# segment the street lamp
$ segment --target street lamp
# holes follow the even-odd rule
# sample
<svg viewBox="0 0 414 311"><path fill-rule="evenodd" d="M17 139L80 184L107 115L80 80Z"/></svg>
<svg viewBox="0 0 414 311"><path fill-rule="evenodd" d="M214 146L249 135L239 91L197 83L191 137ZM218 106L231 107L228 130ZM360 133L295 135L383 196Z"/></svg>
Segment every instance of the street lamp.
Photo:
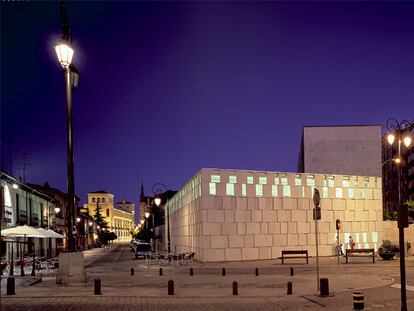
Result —
<svg viewBox="0 0 414 311"><path fill-rule="evenodd" d="M155 198L154 200L156 205L159 207L162 201L161 194L169 190L167 188L164 184L160 183L156 183L152 188L153 193L155 194ZM165 205L167 208L166 212L167 218L167 249L168 253L171 253L170 232L169 214L168 205L168 195L167 198L167 203L166 201Z"/></svg>
<svg viewBox="0 0 414 311"><path fill-rule="evenodd" d="M56 207L54 208L55 214L58 214L59 213L61 209L58 207Z"/></svg>
<svg viewBox="0 0 414 311"><path fill-rule="evenodd" d="M392 146L396 140L397 141L398 155L397 159L400 161L393 161L397 164L398 180L398 206L397 210L398 218L399 238L400 260L400 272L401 294L401 311L407 311L406 286L405 257L404 227L408 226L408 216L403 209L406 208L403 204L401 176L402 172L401 149L402 141L407 149L411 143L411 138L409 130L411 124L406 120L399 122L394 118L389 118L386 123L387 129L389 132L387 136L387 141ZM407 219L402 219L407 215Z"/></svg>

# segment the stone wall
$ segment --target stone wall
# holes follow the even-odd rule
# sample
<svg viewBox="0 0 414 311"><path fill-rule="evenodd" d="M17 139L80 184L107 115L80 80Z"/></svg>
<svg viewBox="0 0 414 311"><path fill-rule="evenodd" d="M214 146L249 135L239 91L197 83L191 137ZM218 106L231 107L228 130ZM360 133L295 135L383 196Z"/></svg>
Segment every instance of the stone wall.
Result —
<svg viewBox="0 0 414 311"><path fill-rule="evenodd" d="M381 178L349 176L349 186L343 187L343 175L326 175L324 184L324 175L301 174L272 172L236 171L224 170L204 169L194 177L198 182L188 182L186 192L195 194L193 199L176 201L171 213L171 240L172 250L183 251L195 251L198 259L205 262L271 259L279 257L283 249L307 249L312 256L315 252L315 225L312 214L313 204L312 198L314 186L320 190L321 196L322 218L319 222L319 253L325 257L335 253L336 236L335 221L340 218L342 225L340 238L345 248L350 234L359 248L379 247L383 232L381 189ZM334 186L329 187L327 183L328 176L333 177ZM235 185L229 186L229 179ZM191 187L201 187L195 191ZM347 188L352 188L353 196ZM276 185L275 176L279 179Z"/></svg>

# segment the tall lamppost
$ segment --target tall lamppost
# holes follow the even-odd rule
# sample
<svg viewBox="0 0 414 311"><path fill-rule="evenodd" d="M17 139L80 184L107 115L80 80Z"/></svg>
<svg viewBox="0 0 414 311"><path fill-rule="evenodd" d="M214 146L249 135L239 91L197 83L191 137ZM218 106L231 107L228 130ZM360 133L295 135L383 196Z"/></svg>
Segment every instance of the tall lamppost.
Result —
<svg viewBox="0 0 414 311"><path fill-rule="evenodd" d="M62 66L65 78L66 94L67 122L67 192L68 196L67 203L67 221L68 247L67 252L75 252L75 246L73 234L75 197L74 186L74 163L73 142L72 119L72 88L78 87L79 73L72 64L72 59L74 54L74 50L71 43L72 39L70 28L67 18L66 8L63 1L61 3L61 18L63 34L61 40L54 46L57 56L59 62Z"/></svg>
<svg viewBox="0 0 414 311"><path fill-rule="evenodd" d="M400 122L394 118L389 118L386 124L388 132L387 137L388 143L392 146L396 140L397 146L397 159L394 161L397 166L398 186L398 206L397 210L398 218L399 238L400 260L400 272L401 294L401 311L407 311L406 286L405 257L404 228L408 226L408 211L406 211L407 207L403 205L402 184L401 177L402 179L402 167L404 163L401 154L402 143L407 149L410 145L412 140L408 128L412 125L406 120Z"/></svg>
<svg viewBox="0 0 414 311"><path fill-rule="evenodd" d="M161 201L162 203L161 194L166 192L168 190L166 186L165 185L161 183L156 183L152 188L153 193L155 194L155 198L154 200L156 205L160 207ZM170 224L169 219L168 200L168 195L166 201L165 205L167 209L165 212L166 212L167 220L167 249L168 253L171 253L170 238Z"/></svg>

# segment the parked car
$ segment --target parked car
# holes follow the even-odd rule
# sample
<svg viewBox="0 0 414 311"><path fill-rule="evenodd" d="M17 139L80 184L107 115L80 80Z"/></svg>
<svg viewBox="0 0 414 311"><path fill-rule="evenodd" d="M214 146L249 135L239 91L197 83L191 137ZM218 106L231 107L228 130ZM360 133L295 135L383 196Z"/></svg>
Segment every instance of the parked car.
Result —
<svg viewBox="0 0 414 311"><path fill-rule="evenodd" d="M151 253L152 251L151 245L148 243L136 243L135 246L135 258L145 258L145 254L147 253Z"/></svg>

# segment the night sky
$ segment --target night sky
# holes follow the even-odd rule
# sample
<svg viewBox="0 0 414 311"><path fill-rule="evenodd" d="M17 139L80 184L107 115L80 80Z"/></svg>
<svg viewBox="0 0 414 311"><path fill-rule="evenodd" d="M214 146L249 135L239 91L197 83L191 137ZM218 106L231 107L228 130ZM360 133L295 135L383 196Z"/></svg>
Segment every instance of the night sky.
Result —
<svg viewBox="0 0 414 311"><path fill-rule="evenodd" d="M74 61L81 74L80 84L73 94L75 169L76 192L84 202L87 192L104 189L114 194L117 201L125 199L138 203L141 179L149 196L153 183L161 182L177 190L202 167L265 170L295 171L303 125L384 124L388 116L414 121L414 2L224 2L68 2L68 13L76 49ZM64 79L52 46L61 36L59 2L1 2L1 129L2 167L10 172L12 159L13 176L21 176L22 152L26 150L30 164L26 174L26 181L43 184L47 180L51 186L66 190L66 117Z"/></svg>

